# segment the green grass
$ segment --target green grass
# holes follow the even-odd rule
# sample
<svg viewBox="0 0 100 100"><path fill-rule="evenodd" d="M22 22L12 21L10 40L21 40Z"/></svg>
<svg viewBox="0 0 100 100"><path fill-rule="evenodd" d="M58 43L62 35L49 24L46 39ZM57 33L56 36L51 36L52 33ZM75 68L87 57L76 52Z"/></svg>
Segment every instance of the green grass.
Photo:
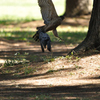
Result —
<svg viewBox="0 0 100 100"><path fill-rule="evenodd" d="M87 33L83 31L84 32L79 31L81 32L59 32L59 36L65 41L60 41L60 40L54 37L52 33L50 33L50 35L52 42L63 42L68 45L69 44L74 44L72 45L77 44L78 44L85 38Z"/></svg>
<svg viewBox="0 0 100 100"><path fill-rule="evenodd" d="M1 30L0 34L0 38L4 38L8 40L12 40L17 41L21 40L22 41L33 41L33 40L32 36L36 33L35 32L29 31L12 31L6 32L8 31L4 31L2 32ZM86 32L82 31L84 32L59 32L59 36L63 39L66 44L77 44L81 42L85 37L86 36ZM47 33L50 35L52 43L53 42L62 42L64 41L59 41L59 39L55 38L53 34L51 32Z"/></svg>
<svg viewBox="0 0 100 100"><path fill-rule="evenodd" d="M25 1L21 0L1 0L0 3L0 24L5 25L6 25L6 26L11 24L14 25L19 24L17 23L28 22L34 20L41 19L40 9L38 5L37 0L23 0ZM66 44L70 44L68 43L75 44L79 43L85 38L86 34L86 28L82 27L77 27L78 31L77 32L76 28L71 27L67 27L66 30L63 30L60 28L57 29L59 33L59 36L63 39ZM6 38L4 39L19 41L17 40L26 41L33 41L32 37L34 34L34 32L30 31L19 31L19 27L15 28L11 30L13 31L9 31L9 32L3 29L0 29L0 38ZM58 0L53 0L55 6L59 15L63 14L65 7L64 9L65 5L65 0L60 1ZM50 31L49 34L51 38L52 42L60 42L57 38L56 39ZM28 28L27 30L29 30Z"/></svg>
<svg viewBox="0 0 100 100"><path fill-rule="evenodd" d="M37 0L23 0L25 1L21 0L1 0L0 3L0 23L1 21L5 21L10 20L8 21L17 20L21 20L19 21L24 20L28 20L26 19L31 20L41 19L40 9L38 5ZM53 0L54 3L57 10L57 12L59 15L63 14L64 10L64 6L65 0L63 0L63 2L58 0L57 2L57 0Z"/></svg>

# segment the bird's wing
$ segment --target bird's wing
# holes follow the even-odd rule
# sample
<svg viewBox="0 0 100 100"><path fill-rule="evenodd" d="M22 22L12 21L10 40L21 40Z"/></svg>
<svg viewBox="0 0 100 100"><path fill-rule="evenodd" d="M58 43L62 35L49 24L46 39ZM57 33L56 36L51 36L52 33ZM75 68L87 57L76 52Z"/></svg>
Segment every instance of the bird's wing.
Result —
<svg viewBox="0 0 100 100"><path fill-rule="evenodd" d="M45 32L52 30L53 30L54 37L55 36L59 38L56 28L61 24L62 20L62 18L58 16L56 10L52 1L53 0L38 0L38 3L40 7L43 20L44 20L44 24L46 24L42 27L38 27L38 31L40 29Z"/></svg>
<svg viewBox="0 0 100 100"><path fill-rule="evenodd" d="M38 3L40 7L42 16L43 19L45 24L48 25L52 19L54 19L58 17L58 16L53 3L52 0L38 0Z"/></svg>

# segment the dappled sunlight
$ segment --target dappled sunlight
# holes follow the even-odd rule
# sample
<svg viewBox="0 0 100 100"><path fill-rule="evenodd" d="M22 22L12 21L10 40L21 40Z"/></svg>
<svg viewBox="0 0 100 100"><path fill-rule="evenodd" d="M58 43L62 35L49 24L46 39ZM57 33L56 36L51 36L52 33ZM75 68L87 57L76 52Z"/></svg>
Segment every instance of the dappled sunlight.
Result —
<svg viewBox="0 0 100 100"><path fill-rule="evenodd" d="M76 27L68 26L67 25L64 27L62 26L64 25L60 26L57 28L58 32L63 32L61 31L66 32L87 32L88 31L88 27L84 27L80 26Z"/></svg>
<svg viewBox="0 0 100 100"><path fill-rule="evenodd" d="M6 63L4 62L7 60L1 59L0 59L0 64Z"/></svg>

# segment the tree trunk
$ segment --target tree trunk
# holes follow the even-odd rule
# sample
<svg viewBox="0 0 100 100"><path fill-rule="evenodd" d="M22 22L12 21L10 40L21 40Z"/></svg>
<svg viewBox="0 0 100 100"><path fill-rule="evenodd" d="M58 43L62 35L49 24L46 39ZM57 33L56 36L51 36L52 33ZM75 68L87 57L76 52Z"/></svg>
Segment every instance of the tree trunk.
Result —
<svg viewBox="0 0 100 100"><path fill-rule="evenodd" d="M81 51L83 52L83 51L92 49L96 48L94 49L100 50L100 0L94 0L92 13L89 25L89 27L87 35L83 42L80 44L69 53L69 54L73 51L75 53L77 53Z"/></svg>
<svg viewBox="0 0 100 100"><path fill-rule="evenodd" d="M65 14L63 14L67 17L74 17L80 15L88 14L91 13L92 9L92 4L93 0L66 0L66 5Z"/></svg>

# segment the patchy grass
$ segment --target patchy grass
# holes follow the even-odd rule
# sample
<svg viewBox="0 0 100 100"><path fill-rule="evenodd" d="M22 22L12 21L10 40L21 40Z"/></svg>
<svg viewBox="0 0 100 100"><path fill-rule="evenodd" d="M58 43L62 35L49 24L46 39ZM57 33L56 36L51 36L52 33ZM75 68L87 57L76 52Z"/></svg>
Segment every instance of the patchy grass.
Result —
<svg viewBox="0 0 100 100"><path fill-rule="evenodd" d="M23 75L27 76L26 75L34 74L33 73L38 71L38 68L40 68L40 66L36 65L33 67L32 67L31 63L35 63L39 62L48 63L54 61L54 58L56 58L51 55L50 56L48 55L41 56L39 55L31 55L27 52L25 52L21 54L20 52L16 52L13 56L9 57L6 58L8 59L6 59L4 64L1 66L2 70L1 72L2 74L15 73L11 76L16 77L22 77ZM29 60L26 59L29 58Z"/></svg>
<svg viewBox="0 0 100 100"><path fill-rule="evenodd" d="M59 36L65 41L60 41L59 39L55 38L51 32L49 32L50 38L51 36L51 41L54 42L65 42L65 44L71 44L69 43L74 44L78 44L85 38L86 34L86 32L59 32ZM12 40L16 41L20 40L25 41L33 41L32 37L35 33L36 32L26 31L7 31L9 32L5 31L1 31L0 33L0 37L3 38L7 39L8 40Z"/></svg>

